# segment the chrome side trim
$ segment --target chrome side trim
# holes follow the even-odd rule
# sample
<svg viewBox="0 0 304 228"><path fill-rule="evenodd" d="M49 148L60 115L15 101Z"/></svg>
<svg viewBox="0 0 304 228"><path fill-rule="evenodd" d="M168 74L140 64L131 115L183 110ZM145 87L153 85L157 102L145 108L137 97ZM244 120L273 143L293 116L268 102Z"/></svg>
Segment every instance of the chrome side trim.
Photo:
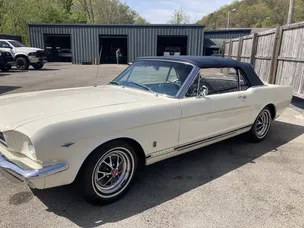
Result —
<svg viewBox="0 0 304 228"><path fill-rule="evenodd" d="M180 154L184 151L188 151L192 149L199 148L200 148L200 145L203 145L210 142L218 140L223 138L227 138L229 136L237 135L238 133L247 130L251 130L249 129L253 126L251 125L250 125L231 131L227 132L222 134L207 138L198 140L176 147L167 149L160 151L155 152L150 154L146 156L147 160L149 158L153 158L161 156L175 152L179 152L177 153Z"/></svg>
<svg viewBox="0 0 304 228"><path fill-rule="evenodd" d="M27 181L36 178L44 177L50 175L60 172L64 171L64 170L68 169L68 164L62 163L56 163L44 164L42 168L38 170L29 168L25 165L22 167L10 161L2 154L0 154L0 169L1 169L9 173L13 176L23 181Z"/></svg>

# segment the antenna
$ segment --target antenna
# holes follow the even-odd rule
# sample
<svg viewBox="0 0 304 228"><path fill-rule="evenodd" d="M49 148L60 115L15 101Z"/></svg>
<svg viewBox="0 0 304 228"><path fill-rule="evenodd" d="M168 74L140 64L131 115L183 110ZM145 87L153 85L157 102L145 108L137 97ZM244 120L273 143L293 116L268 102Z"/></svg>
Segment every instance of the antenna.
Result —
<svg viewBox="0 0 304 228"><path fill-rule="evenodd" d="M94 87L97 87L98 74L100 63L101 57L103 46L101 46L99 55L98 64L96 75L96 81Z"/></svg>

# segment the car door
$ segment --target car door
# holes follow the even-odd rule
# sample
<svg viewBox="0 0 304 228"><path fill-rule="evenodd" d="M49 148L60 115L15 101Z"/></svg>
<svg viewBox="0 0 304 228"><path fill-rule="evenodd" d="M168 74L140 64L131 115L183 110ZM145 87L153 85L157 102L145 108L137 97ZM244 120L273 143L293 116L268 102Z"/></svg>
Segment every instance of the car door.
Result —
<svg viewBox="0 0 304 228"><path fill-rule="evenodd" d="M243 104L243 95L239 90L238 73L234 68L230 69L215 68L211 69L202 69L201 74L200 87L205 86L208 93L204 96L198 97L194 92L194 94L188 91L188 95L181 99L182 117L180 123L180 129L179 144L184 144L198 140L205 139L212 137L220 136L244 127L246 126L248 116L250 111ZM189 89L190 90L194 87L197 80L194 83Z"/></svg>

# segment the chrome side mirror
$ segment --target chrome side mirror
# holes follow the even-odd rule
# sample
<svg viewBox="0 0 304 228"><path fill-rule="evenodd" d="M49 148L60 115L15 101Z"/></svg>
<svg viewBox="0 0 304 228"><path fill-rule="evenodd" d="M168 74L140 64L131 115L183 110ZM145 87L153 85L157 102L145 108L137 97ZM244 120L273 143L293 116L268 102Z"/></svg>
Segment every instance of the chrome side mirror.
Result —
<svg viewBox="0 0 304 228"><path fill-rule="evenodd" d="M208 89L204 84L201 88L201 89L198 94L197 96L198 98L205 97L207 94L208 96Z"/></svg>

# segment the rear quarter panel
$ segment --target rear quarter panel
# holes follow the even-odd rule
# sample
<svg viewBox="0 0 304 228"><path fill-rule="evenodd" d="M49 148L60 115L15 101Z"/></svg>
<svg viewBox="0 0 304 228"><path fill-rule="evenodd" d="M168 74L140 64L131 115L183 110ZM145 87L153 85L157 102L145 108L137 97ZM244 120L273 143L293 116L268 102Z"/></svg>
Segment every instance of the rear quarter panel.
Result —
<svg viewBox="0 0 304 228"><path fill-rule="evenodd" d="M291 101L293 92L293 88L291 86L275 85L263 85L265 86L261 86L253 87L249 88L245 93L247 93L248 104L252 107L252 118L251 122L253 123L258 115L264 107L270 104L272 104L275 106L275 110L276 114L275 118L279 117L283 111L287 108Z"/></svg>

